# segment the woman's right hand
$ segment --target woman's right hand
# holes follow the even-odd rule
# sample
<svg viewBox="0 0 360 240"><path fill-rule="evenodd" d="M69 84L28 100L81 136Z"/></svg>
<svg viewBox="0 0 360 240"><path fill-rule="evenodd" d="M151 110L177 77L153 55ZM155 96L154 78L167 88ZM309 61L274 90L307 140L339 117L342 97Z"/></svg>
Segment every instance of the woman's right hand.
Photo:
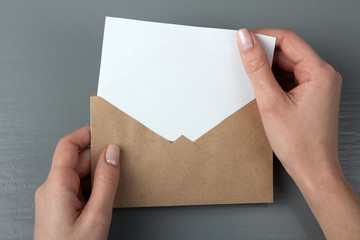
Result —
<svg viewBox="0 0 360 240"><path fill-rule="evenodd" d="M240 52L247 72L252 82L256 96L258 106L268 139L275 153L291 176L297 179L309 178L325 172L329 174L339 175L340 169L337 159L338 153L337 131L338 127L338 115L341 86L341 75L316 54L314 50L303 40L293 32L288 30L279 30L263 29L254 32L277 37L274 58L274 64L291 77L288 81L297 81L298 86L287 92L282 89L276 80L271 70L266 56L254 33L243 30L239 31L243 36L247 35L253 42L253 47L245 51L240 47Z"/></svg>
<svg viewBox="0 0 360 240"><path fill-rule="evenodd" d="M338 116L342 79L339 73L319 56L307 43L291 30L271 29L265 29L250 31L241 28L237 34L239 51L243 62L254 89L258 106L267 137L273 150L287 171L295 181L318 220L327 238L345 238L350 239L360 236L360 200L351 186L344 178L338 159ZM276 37L276 48L274 56L274 63L284 75L285 83L295 83L296 86L289 91L284 91L275 78L269 64L262 46L256 37L255 32Z"/></svg>

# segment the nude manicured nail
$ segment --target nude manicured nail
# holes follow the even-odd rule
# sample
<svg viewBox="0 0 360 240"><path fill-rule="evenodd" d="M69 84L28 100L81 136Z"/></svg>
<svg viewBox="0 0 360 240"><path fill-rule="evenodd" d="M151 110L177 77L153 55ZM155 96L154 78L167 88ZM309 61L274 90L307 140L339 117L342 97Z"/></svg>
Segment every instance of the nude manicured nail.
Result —
<svg viewBox="0 0 360 240"><path fill-rule="evenodd" d="M115 166L117 166L119 163L119 158L120 150L118 146L116 145L109 145L107 148L106 153L106 157L105 155L106 162Z"/></svg>
<svg viewBox="0 0 360 240"><path fill-rule="evenodd" d="M253 46L253 41L251 36L248 30L246 29L239 29L237 33L237 39L240 44L241 47L243 52L245 52L252 48Z"/></svg>

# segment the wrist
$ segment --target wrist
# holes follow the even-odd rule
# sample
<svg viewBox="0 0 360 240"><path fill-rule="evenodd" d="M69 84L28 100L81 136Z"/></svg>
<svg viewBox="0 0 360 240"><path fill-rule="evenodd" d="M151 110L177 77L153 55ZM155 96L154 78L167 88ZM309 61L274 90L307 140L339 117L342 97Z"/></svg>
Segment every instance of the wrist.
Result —
<svg viewBox="0 0 360 240"><path fill-rule="evenodd" d="M322 196L326 199L326 198L334 193L339 193L339 190L344 190L347 186L347 182L342 172L333 170L329 170L320 172L312 176L302 177L295 181L300 190L305 197L310 196L314 198Z"/></svg>
<svg viewBox="0 0 360 240"><path fill-rule="evenodd" d="M326 196L332 193L337 192L338 189L346 190L348 184L344 176L339 163L338 158L336 153L336 156L328 156L324 155L315 157L309 161L306 162L302 161L298 161L304 164L300 165L288 172L293 179L300 190L304 196L311 196L316 197L322 195Z"/></svg>

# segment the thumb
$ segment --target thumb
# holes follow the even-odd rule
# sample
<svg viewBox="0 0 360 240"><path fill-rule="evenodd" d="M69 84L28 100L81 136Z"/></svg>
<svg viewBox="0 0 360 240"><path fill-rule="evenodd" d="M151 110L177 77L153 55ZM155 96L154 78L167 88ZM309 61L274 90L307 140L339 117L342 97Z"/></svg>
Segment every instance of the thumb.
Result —
<svg viewBox="0 0 360 240"><path fill-rule="evenodd" d="M246 29L241 29L236 33L237 39L237 43L242 60L246 71L250 79L253 86L259 108L267 104L277 105L285 96L285 95L279 84L277 82L272 72L268 59L264 50L260 42L254 33L249 31Z"/></svg>
<svg viewBox="0 0 360 240"><path fill-rule="evenodd" d="M97 163L94 175L93 185L91 194L83 212L85 216L88 215L90 222L100 223L98 221L102 221L100 225L104 226L108 226L110 225L114 200L118 185L119 179L119 164L120 150L117 145L109 145L101 154Z"/></svg>

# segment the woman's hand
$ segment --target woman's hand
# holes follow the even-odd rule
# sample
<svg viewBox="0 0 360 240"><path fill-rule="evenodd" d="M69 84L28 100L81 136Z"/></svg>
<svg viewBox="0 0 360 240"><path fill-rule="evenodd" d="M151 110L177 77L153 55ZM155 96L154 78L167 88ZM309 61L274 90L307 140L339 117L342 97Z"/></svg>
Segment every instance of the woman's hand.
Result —
<svg viewBox="0 0 360 240"><path fill-rule="evenodd" d="M243 29L237 33L239 51L245 67L254 88L257 102L266 134L273 150L287 171L295 181L318 220L327 238L341 238L352 239L360 236L360 199L344 177L338 159L338 119L339 103L342 80L340 74L320 57L316 53L308 44L291 30L265 29L250 31ZM275 78L269 64L265 53L260 43L256 37L255 32L276 37L276 48L274 58L274 66L282 76L282 84L289 85L293 84L295 87L285 92Z"/></svg>
<svg viewBox="0 0 360 240"><path fill-rule="evenodd" d="M282 73L290 75L290 82L297 82L298 86L287 92L283 90L276 80L270 68L265 54L254 33L241 30L242 36L247 35L253 43L253 47L245 51L240 46L241 54L246 70L253 84L257 102L266 133L273 150L291 176L297 179L308 178L324 172L340 177L341 170L337 160L338 154L337 150L338 112L342 78L332 67L319 57L310 46L293 32L288 30L273 30L267 29L254 32L276 36L276 50L274 56L274 67L280 68Z"/></svg>
<svg viewBox="0 0 360 240"><path fill-rule="evenodd" d="M101 154L95 170L93 186L90 197L88 198L90 191L90 147L90 127L86 126L64 137L58 143L53 158L51 169L47 180L37 190L35 196L35 224L34 239L101 239L107 239L110 224L112 215L113 203L118 184L119 174L119 157L120 151L118 146L114 145L109 145Z"/></svg>

